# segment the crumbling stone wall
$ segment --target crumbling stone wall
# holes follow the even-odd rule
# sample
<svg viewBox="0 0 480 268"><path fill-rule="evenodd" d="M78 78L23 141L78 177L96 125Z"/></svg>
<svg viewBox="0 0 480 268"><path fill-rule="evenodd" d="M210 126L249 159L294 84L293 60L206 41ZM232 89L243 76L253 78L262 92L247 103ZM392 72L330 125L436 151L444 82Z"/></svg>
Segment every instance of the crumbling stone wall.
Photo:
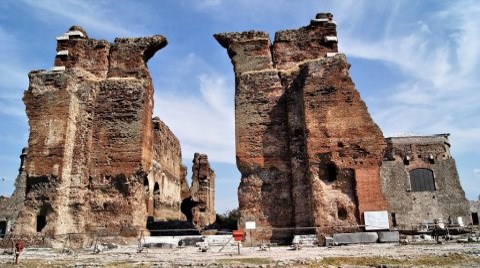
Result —
<svg viewBox="0 0 480 268"><path fill-rule="evenodd" d="M449 133L430 136L393 137L386 139L387 148L381 169L382 189L389 205L391 226L401 229L412 229L419 228L422 222L432 222L436 219L442 219L445 223L450 218L454 221L461 216L464 224L470 224L472 220L469 211L469 204L461 187L455 162L450 153L450 144L448 139ZM433 174L434 187L419 186L426 189L417 190L418 186L411 184L416 183L412 178L412 171L417 169L430 170Z"/></svg>
<svg viewBox="0 0 480 268"><path fill-rule="evenodd" d="M26 181L25 162L28 150L27 148L23 148L20 157L20 162L19 173L15 181L15 190L11 197L0 196L0 238L4 235L8 235L11 229L15 223L19 212L22 206L25 199Z"/></svg>
<svg viewBox="0 0 480 268"><path fill-rule="evenodd" d="M197 227L205 227L214 223L216 219L215 205L215 174L211 167L206 154L195 153L194 156L192 168L192 182L189 191L190 195L182 203L182 210L187 217L187 219L193 223Z"/></svg>
<svg viewBox="0 0 480 268"><path fill-rule="evenodd" d="M148 205L149 211L149 216L153 216L157 220L162 220L177 219L186 220L185 215L180 211L180 206L182 199L182 190L188 189L186 178L186 168L181 163L182 159L180 142L171 131L166 124L161 121L157 116L153 120L153 125L154 133L153 137L154 143L154 158L151 172L148 176L148 186L147 188L149 201Z"/></svg>
<svg viewBox="0 0 480 268"><path fill-rule="evenodd" d="M245 221L255 220L258 227L253 239L264 239L279 242L290 242L292 231L283 228L316 227L319 234L329 231L332 226L361 224L362 212L368 210L387 210L387 205L381 192L379 170L385 146L382 132L372 120L349 75L349 65L344 56L337 53L336 25L330 13L321 13L307 26L299 29L276 32L273 45L267 33L255 31L216 34L215 38L228 52L234 68L236 85L235 104L235 121L237 165L242 175L239 190L240 227L244 227Z"/></svg>
<svg viewBox="0 0 480 268"><path fill-rule="evenodd" d="M179 205L181 201L180 185L184 184L185 173L180 161L181 157L179 141L158 118L152 121L153 101L153 86L146 63L156 52L167 44L166 38L159 35L141 38L116 38L113 44L103 40L90 39L82 28L74 26L64 35L57 37L57 53L52 71L33 71L29 74L30 84L23 98L25 104L30 127L29 150L25 166L26 178L26 197L13 232L17 234L55 234L84 232L101 230L111 232L144 228L147 216L182 218ZM150 208L156 182L160 185L164 195L159 200L157 208Z"/></svg>

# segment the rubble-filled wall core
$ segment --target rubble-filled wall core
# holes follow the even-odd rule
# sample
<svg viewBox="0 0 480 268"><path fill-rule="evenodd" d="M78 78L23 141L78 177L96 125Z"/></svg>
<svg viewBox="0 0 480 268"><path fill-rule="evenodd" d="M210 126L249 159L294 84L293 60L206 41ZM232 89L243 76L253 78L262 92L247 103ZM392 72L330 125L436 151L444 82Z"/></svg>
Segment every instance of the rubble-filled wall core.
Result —
<svg viewBox="0 0 480 268"><path fill-rule="evenodd" d="M32 71L29 75L30 83L23 99L25 104L30 127L27 159L25 165L26 180L25 199L13 231L16 235L80 233L101 230L112 232L144 228L148 215L160 218L182 218L179 205L182 199L181 186L185 184L185 169L181 164L180 144L171 131L157 118L152 119L154 89L146 63L156 52L168 44L166 38L159 35L141 38L116 38L113 44L103 40L90 39L82 28L73 25L67 33L57 38L57 53L52 71ZM156 186L162 191L157 195Z"/></svg>
<svg viewBox="0 0 480 268"><path fill-rule="evenodd" d="M27 148L23 148L20 157L20 162L19 173L15 181L15 190L11 197L6 197L0 196L0 238L4 235L8 235L11 229L15 223L18 216L19 211L22 206L25 199L25 189L26 183L25 163L26 157L28 150Z"/></svg>
<svg viewBox="0 0 480 268"><path fill-rule="evenodd" d="M272 45L268 33L255 31L216 34L215 38L228 52L234 68L236 85L235 104L235 125L237 165L242 175L238 192L241 217L240 227L244 227L246 221L255 220L258 228L252 238L256 240L264 239L284 243L291 239L293 228L297 228L296 233L302 232L300 227L317 227L317 234L325 233L333 226L355 226L362 223L362 213L366 211L387 210L387 205L381 191L379 172L385 146L382 132L372 120L349 75L349 66L344 55L337 53L336 25L330 13L319 13L310 25L296 30L277 31Z"/></svg>
<svg viewBox="0 0 480 268"><path fill-rule="evenodd" d="M450 144L448 138L449 134L437 134L439 135L425 136L396 137L386 138L387 148L381 169L382 189L389 205L391 226L399 229L410 230L420 227L423 222L430 223L437 219L442 219L445 223L450 218L453 223L461 216L464 225L472 223L472 219L469 210L469 203L461 186L455 162L450 153Z"/></svg>
<svg viewBox="0 0 480 268"><path fill-rule="evenodd" d="M182 199L182 188L187 187L185 168L181 163L182 159L180 143L168 127L157 116L153 120L153 149L154 147L152 169L148 177L148 185L145 185L148 198L147 205L149 216L153 216L157 220L167 220L171 219L182 220L186 220L185 215L180 211L180 206Z"/></svg>
<svg viewBox="0 0 480 268"><path fill-rule="evenodd" d="M216 219L215 205L215 172L211 169L207 154L194 153L194 156L192 168L192 182L189 191L189 196L182 201L182 212L187 216L187 220L191 221L196 227L205 227L214 223Z"/></svg>

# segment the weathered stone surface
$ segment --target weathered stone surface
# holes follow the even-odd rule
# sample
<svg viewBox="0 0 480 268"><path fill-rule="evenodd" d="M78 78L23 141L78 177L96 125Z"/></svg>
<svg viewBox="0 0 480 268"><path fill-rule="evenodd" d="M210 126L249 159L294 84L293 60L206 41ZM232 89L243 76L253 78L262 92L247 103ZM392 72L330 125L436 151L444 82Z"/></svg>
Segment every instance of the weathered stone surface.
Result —
<svg viewBox="0 0 480 268"><path fill-rule="evenodd" d="M394 137L386 139L387 148L381 169L382 189L389 204L389 210L393 227L410 230L420 228L422 222L432 222L437 219L442 219L444 223L448 221L449 217L454 220L461 216L465 225L472 223L472 219L469 209L469 203L461 186L455 162L450 153L450 144L448 139L449 133L429 136ZM411 173L416 170L423 170L432 173L433 187L430 189L415 189L412 184L412 177Z"/></svg>
<svg viewBox="0 0 480 268"><path fill-rule="evenodd" d="M182 201L182 212L186 215L188 220L192 222L196 227L204 227L214 223L216 219L216 214L214 205L215 203L215 173L210 167L208 160L208 156L204 154L195 153L194 156L192 168L192 184L190 188L190 196Z"/></svg>
<svg viewBox="0 0 480 268"><path fill-rule="evenodd" d="M397 231L383 231L381 232L377 232L378 236L378 242L383 243L398 243L399 241L399 232Z"/></svg>
<svg viewBox="0 0 480 268"><path fill-rule="evenodd" d="M148 177L148 200L152 200L153 204L147 208L153 207L153 211L148 211L149 216L154 216L155 220L186 219L185 215L181 213L180 206L182 199L183 186L187 185L185 168L181 163L182 160L180 144L178 140L168 127L157 116L153 120L153 160L152 169Z"/></svg>
<svg viewBox="0 0 480 268"><path fill-rule="evenodd" d="M74 26L58 41L55 67L65 66L65 71L34 71L29 74L30 84L24 96L30 128L29 149L25 166L26 179L25 200L14 228L14 234L23 235L40 233L46 235L103 231L130 233L145 228L147 215L162 219L185 219L180 210L186 172L181 163L180 143L166 125L157 118L152 119L153 103L153 87L146 63L156 52L167 44L165 37L159 36L140 38L117 38L114 43L91 39L81 27ZM82 245L82 237L75 241Z"/></svg>
<svg viewBox="0 0 480 268"><path fill-rule="evenodd" d="M299 90L300 98L300 105L303 109L305 138L308 174L312 183L313 201L313 211L315 219L315 226L330 225L354 225L360 222L360 218L364 210L377 210L388 209L380 189L379 167L382 159L385 145L382 133L378 127L371 118L364 103L355 88L348 74L348 64L343 54L334 57L302 65L299 77L304 86L293 90Z"/></svg>
<svg viewBox="0 0 480 268"><path fill-rule="evenodd" d="M275 33L275 42L271 45L267 33L253 31L240 33L225 33L214 35L220 44L226 48L234 66L236 83L235 106L235 121L237 165L242 175L239 191L240 227L244 227L245 221L256 220L259 231L255 232L255 240L263 239L283 243L290 242L294 227L318 227L318 234L329 233L331 227L338 225L356 226L361 223L361 214L367 210L384 210L388 207L381 193L379 170L385 146L382 132L372 120L349 75L349 66L344 55L330 56L337 53L336 27L331 14L325 13L308 26L295 30L286 30ZM304 233L303 229L298 229L296 233Z"/></svg>
<svg viewBox="0 0 480 268"><path fill-rule="evenodd" d="M335 244L338 245L359 244L372 243L376 243L379 237L377 233L375 232L356 232L352 233L339 233L333 234L333 239Z"/></svg>
<svg viewBox="0 0 480 268"><path fill-rule="evenodd" d="M20 161L19 174L16 179L15 184L15 190L11 197L0 196L0 237L2 237L9 234L11 229L15 223L18 216L20 210L25 200L26 182L25 162L28 150L27 148L23 148L20 157Z"/></svg>

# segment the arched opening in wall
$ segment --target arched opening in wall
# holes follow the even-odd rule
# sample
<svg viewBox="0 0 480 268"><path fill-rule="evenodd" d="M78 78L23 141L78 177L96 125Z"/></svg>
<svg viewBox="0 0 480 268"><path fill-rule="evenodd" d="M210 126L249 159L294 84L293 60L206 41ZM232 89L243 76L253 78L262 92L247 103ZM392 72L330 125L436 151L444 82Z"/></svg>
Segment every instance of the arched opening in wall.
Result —
<svg viewBox="0 0 480 268"><path fill-rule="evenodd" d="M2 237L6 234L7 222L7 221L0 221L0 238L4 238Z"/></svg>
<svg viewBox="0 0 480 268"><path fill-rule="evenodd" d="M337 215L339 220L346 220L348 216L348 213L345 207L341 206L338 208Z"/></svg>
<svg viewBox="0 0 480 268"><path fill-rule="evenodd" d="M155 209L159 208L160 204L160 190L159 183L157 182L155 182L153 191L154 201L154 209Z"/></svg>
<svg viewBox="0 0 480 268"><path fill-rule="evenodd" d="M417 168L419 169L414 169L409 172L410 178L411 190L415 192L422 191L434 191L436 190L434 177L433 171L429 169L423 168Z"/></svg>
<svg viewBox="0 0 480 268"><path fill-rule="evenodd" d="M192 200L191 197L187 197L189 198L184 199L181 204L181 212L186 216L187 220L187 221L191 222L193 219L193 217L192 208L196 206L198 203Z"/></svg>
<svg viewBox="0 0 480 268"><path fill-rule="evenodd" d="M37 232L41 232L44 228L46 225L46 215L37 215L36 222L36 230Z"/></svg>
<svg viewBox="0 0 480 268"><path fill-rule="evenodd" d="M47 224L48 215L53 212L53 211L52 207L48 204L44 204L39 211L36 218L36 230L37 232L41 232L45 227Z"/></svg>
<svg viewBox="0 0 480 268"><path fill-rule="evenodd" d="M327 181L332 182L336 180L337 178L337 169L335 164L333 163L328 163L325 168L325 177Z"/></svg>
<svg viewBox="0 0 480 268"><path fill-rule="evenodd" d="M147 197L149 194L149 182L148 177L145 177L144 180L144 191L146 194Z"/></svg>
<svg viewBox="0 0 480 268"><path fill-rule="evenodd" d="M479 217L477 212L473 212L471 213L472 219L472 224L475 225L479 225Z"/></svg>
<svg viewBox="0 0 480 268"><path fill-rule="evenodd" d="M154 203L153 199L150 194L150 183L148 177L145 177L144 180L144 193L145 203L146 207L147 215L151 216L153 215L154 207Z"/></svg>

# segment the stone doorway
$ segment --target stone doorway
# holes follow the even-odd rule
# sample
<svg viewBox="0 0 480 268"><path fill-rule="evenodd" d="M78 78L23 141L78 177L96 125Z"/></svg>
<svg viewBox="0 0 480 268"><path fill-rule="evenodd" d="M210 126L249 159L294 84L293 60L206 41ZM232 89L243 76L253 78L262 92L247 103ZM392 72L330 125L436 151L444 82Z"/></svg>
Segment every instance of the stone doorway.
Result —
<svg viewBox="0 0 480 268"><path fill-rule="evenodd" d="M5 221L0 221L0 238L1 238L6 234L7 222Z"/></svg>
<svg viewBox="0 0 480 268"><path fill-rule="evenodd" d="M472 215L472 219L473 225L479 225L479 221L478 214L477 212L472 212L471 215Z"/></svg>
<svg viewBox="0 0 480 268"><path fill-rule="evenodd" d="M46 216L44 215L39 215L37 216L36 225L36 230L37 232L41 232L46 225Z"/></svg>

